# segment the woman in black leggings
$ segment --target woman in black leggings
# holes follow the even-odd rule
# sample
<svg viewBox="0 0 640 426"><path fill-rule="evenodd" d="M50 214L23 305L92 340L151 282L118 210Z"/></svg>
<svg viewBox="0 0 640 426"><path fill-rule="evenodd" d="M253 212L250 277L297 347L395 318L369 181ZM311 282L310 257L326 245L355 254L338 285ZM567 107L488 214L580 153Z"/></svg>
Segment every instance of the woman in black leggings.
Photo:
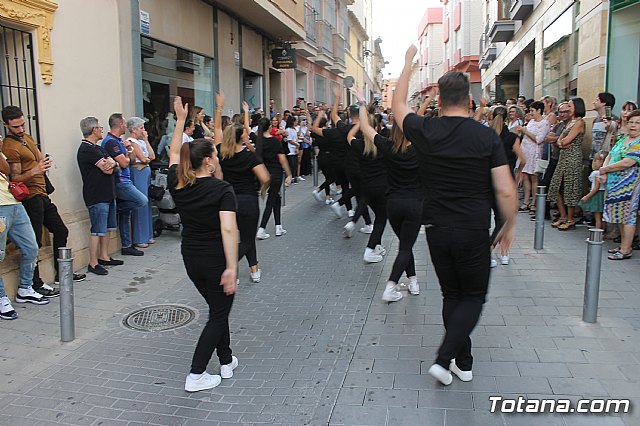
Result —
<svg viewBox="0 0 640 426"><path fill-rule="evenodd" d="M261 271L258 266L255 236L260 213L256 183L256 178L259 182L260 188L260 196L265 197L271 178L266 168L253 152L246 149L252 146L249 139L247 126L236 124L229 125L223 133L221 125L221 114L217 109L214 124L214 129L217 141L222 141L217 147L219 160L224 180L232 185L237 199L237 211L236 216L240 239L238 251L238 262L245 256L250 268L250 277L252 282L259 283L261 278ZM223 107L225 98L219 93L216 97L216 106Z"/></svg>
<svg viewBox="0 0 640 426"><path fill-rule="evenodd" d="M270 234L266 233L265 228L272 212L273 212L275 224L275 236L282 236L286 233L281 224L281 198L280 191L283 179L283 173L286 173L285 184L288 187L291 183L292 177L290 169L280 140L270 134L270 120L263 117L258 124L257 139L257 148L258 158L262 160L270 175L271 179L270 187L265 208L259 228L256 234L256 238L262 240L269 238Z"/></svg>
<svg viewBox="0 0 640 426"><path fill-rule="evenodd" d="M376 147L382 152L387 171L388 190L386 194L387 215L392 228L399 239L399 250L393 265L391 273L382 297L384 301L391 302L399 300L403 297L399 290L398 281L404 271L409 279L408 291L414 295L419 294L419 285L417 281L414 258L412 250L421 226L422 205L423 197L420 183L416 153L410 141L407 140L398 126L393 125L389 139L379 135L366 119L367 110L361 106L360 111L361 130L366 139L373 140ZM376 222L378 216L376 212Z"/></svg>
<svg viewBox="0 0 640 426"><path fill-rule="evenodd" d="M381 150L377 148L373 140L366 135L361 139L356 138L359 127L367 124L371 127L375 126L375 119L373 115L369 115L365 109L359 123L352 127L347 136L347 140L360 163L363 195L367 205L373 210L375 216L373 226L373 231L370 235L368 243L363 256L364 261L368 263L376 263L382 261L386 251L381 245L381 240L387 220L386 205L387 180L386 173L386 168ZM363 125L362 120L367 122Z"/></svg>
<svg viewBox="0 0 640 426"><path fill-rule="evenodd" d="M189 393L217 387L223 378L231 378L239 362L230 349L229 314L233 303L236 286L238 251L236 216L236 199L231 185L219 179L220 175L216 150L212 142L207 139L199 139L182 144L182 135L187 115L187 105L183 105L180 97L175 97L174 105L177 120L170 147L168 186L181 218L183 228L181 250L187 274L209 306L209 317L196 346L191 365L191 370L185 381L185 389ZM206 368L215 350L220 362L220 375L212 375L206 372Z"/></svg>

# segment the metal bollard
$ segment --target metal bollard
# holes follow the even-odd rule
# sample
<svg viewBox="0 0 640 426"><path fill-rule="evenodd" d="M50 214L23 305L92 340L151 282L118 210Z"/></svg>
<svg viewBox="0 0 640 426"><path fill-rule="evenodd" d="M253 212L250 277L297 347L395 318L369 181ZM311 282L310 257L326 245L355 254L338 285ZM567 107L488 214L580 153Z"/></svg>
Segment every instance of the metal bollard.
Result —
<svg viewBox="0 0 640 426"><path fill-rule="evenodd" d="M286 204L286 200L285 196L286 192L286 186L285 184L286 174L287 173L283 172L283 176L282 183L280 191L281 191L281 206L285 206Z"/></svg>
<svg viewBox="0 0 640 426"><path fill-rule="evenodd" d="M601 269L603 244L603 230L595 228L591 228L589 237L587 241L587 254L583 313L582 319L586 322L591 323L596 323L597 319L597 315Z"/></svg>
<svg viewBox="0 0 640 426"><path fill-rule="evenodd" d="M58 260L60 285L60 318L61 342L69 342L75 339L74 305L73 282L73 264L72 249L68 247L59 248L59 256Z"/></svg>
<svg viewBox="0 0 640 426"><path fill-rule="evenodd" d="M534 243L534 249L539 250L543 249L544 237L544 222L546 199L546 186L537 186L536 199L536 210L535 215L536 221Z"/></svg>
<svg viewBox="0 0 640 426"><path fill-rule="evenodd" d="M315 155L313 155L312 166L313 180L313 184L316 188L318 185L318 163L317 156Z"/></svg>

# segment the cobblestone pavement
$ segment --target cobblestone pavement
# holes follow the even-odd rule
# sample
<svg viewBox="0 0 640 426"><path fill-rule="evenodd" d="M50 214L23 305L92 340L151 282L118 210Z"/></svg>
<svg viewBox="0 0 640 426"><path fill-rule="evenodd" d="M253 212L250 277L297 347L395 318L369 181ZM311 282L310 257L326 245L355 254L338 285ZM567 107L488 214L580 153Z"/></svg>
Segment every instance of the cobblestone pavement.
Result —
<svg viewBox="0 0 640 426"><path fill-rule="evenodd" d="M16 305L20 319L1 322L0 366L4 380L0 392L0 425L206 425L210 424L365 425L640 425L640 255L623 262L603 261L598 324L586 324L581 321L586 247L586 227L563 233L546 227L545 250L533 251L533 222L520 213L518 239L511 264L493 269L489 299L474 335L474 380L468 384L455 379L450 387L439 386L427 373L443 333L439 287L428 257L424 234L419 237L415 250L421 293L388 305L380 299L398 244L388 227L383 242L391 250L382 264L364 265L361 258L367 236L357 233L350 241L341 237L342 220L336 220L331 210L311 200L309 180L288 190L282 219L288 235L257 242L263 275L262 283L250 284L245 260L240 267L241 284L231 315L232 347L241 362L233 377L212 390L188 395L183 388L195 343L206 318L206 306L184 274L177 233L166 232L141 258L127 257L125 266L111 269L109 277L93 277L75 285L76 341L67 344L59 342L59 304L57 300L46 306ZM633 413L620 415L552 414L490 414L490 396L537 398L631 398ZM160 303L178 303L198 309L199 319L177 330L149 333L129 330L120 325L124 315L137 308ZM215 356L208 370L218 372Z"/></svg>

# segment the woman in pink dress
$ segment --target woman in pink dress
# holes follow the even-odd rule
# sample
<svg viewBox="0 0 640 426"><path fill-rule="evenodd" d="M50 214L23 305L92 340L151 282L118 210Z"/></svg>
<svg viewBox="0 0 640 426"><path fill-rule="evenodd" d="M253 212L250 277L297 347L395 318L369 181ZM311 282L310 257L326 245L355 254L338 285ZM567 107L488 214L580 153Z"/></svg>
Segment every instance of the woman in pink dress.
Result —
<svg viewBox="0 0 640 426"><path fill-rule="evenodd" d="M524 196L523 204L518 211L526 211L531 209L535 209L535 193L538 182L538 176L535 172L536 161L541 158L541 152L545 137L549 131L550 127L549 123L543 116L544 104L538 101L532 103L529 108L531 119L526 126L517 126L516 131L520 136L522 141L521 148L526 160L524 167L518 177L518 183L522 182L523 186ZM520 162L519 160L515 167L518 168Z"/></svg>

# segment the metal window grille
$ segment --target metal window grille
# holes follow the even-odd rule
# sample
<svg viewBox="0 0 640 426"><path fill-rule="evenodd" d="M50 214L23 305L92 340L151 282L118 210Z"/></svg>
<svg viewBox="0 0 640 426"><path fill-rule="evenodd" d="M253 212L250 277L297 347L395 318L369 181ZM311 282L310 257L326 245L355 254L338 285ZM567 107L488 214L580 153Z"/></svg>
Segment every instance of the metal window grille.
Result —
<svg viewBox="0 0 640 426"><path fill-rule="evenodd" d="M35 84L35 72L33 56L31 33L0 25L0 103L3 108L10 105L18 106L23 111L25 119L25 131L32 136L39 147L40 141L38 123L38 117L37 100Z"/></svg>

